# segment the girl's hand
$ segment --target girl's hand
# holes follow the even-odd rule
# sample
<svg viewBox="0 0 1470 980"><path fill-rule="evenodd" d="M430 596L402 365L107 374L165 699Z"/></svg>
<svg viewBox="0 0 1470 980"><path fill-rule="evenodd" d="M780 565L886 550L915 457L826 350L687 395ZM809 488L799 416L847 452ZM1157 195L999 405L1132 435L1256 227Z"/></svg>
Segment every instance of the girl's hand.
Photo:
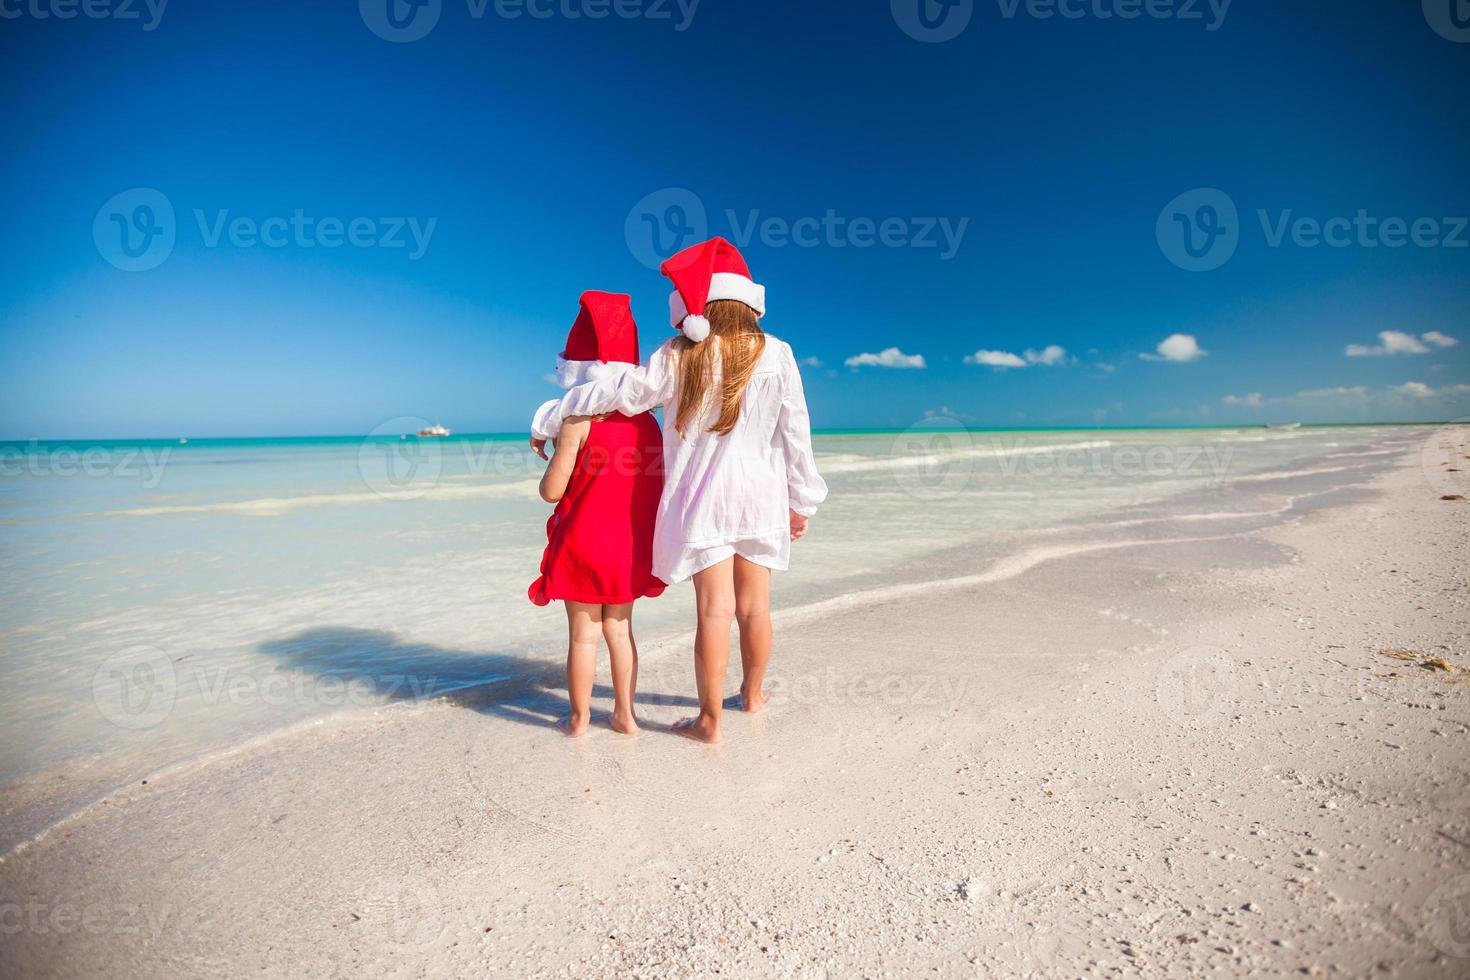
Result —
<svg viewBox="0 0 1470 980"><path fill-rule="evenodd" d="M809 518L799 514L792 510L790 513L790 523L791 537L793 541L797 540L804 536L808 529Z"/></svg>
<svg viewBox="0 0 1470 980"><path fill-rule="evenodd" d="M612 413L591 416L575 416L569 417L563 421L563 427L569 427L580 422L597 421L603 421L610 417ZM532 436L529 441L529 445L534 453L545 461L549 459L545 449L548 440ZM551 445L555 446L554 439Z"/></svg>

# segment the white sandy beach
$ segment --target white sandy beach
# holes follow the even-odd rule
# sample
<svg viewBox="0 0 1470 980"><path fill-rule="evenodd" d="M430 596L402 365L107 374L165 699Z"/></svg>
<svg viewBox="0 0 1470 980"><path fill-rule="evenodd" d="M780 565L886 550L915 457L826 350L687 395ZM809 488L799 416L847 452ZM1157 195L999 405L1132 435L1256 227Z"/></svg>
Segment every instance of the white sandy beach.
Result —
<svg viewBox="0 0 1470 980"><path fill-rule="evenodd" d="M725 745L703 747L663 733L692 697L684 636L645 646L640 681L645 735L629 740L605 730L568 742L547 727L560 705L556 667L441 699L328 718L155 774L67 817L0 858L0 959L11 976L1219 976L1280 975L1465 977L1470 965L1470 502L1439 499L1463 483L1450 462L1470 460L1470 428L1444 429L1427 454L1414 447L1244 484L1233 513L1176 507L1016 534L1000 560L959 548L916 566L873 570L873 593L850 594L778 617L771 708L759 716L727 715Z"/></svg>

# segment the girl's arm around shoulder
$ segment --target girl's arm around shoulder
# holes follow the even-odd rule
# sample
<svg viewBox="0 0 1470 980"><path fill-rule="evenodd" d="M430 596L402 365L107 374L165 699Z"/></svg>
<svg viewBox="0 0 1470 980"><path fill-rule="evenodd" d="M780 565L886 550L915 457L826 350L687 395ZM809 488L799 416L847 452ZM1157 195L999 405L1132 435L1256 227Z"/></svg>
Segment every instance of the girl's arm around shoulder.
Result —
<svg viewBox="0 0 1470 980"><path fill-rule="evenodd" d="M536 412L532 422L532 444L556 435L566 420L577 415L592 415L616 412L631 416L656 408L671 397L675 381L672 365L673 352L667 341L654 352L647 366L633 365L608 365L610 369L602 378L572 388L559 401L546 403Z"/></svg>
<svg viewBox="0 0 1470 980"><path fill-rule="evenodd" d="M562 499L573 472L578 454L590 430L591 420L584 418L568 419L561 428L560 433L554 444L555 451L539 485L540 497L550 503L557 503Z"/></svg>

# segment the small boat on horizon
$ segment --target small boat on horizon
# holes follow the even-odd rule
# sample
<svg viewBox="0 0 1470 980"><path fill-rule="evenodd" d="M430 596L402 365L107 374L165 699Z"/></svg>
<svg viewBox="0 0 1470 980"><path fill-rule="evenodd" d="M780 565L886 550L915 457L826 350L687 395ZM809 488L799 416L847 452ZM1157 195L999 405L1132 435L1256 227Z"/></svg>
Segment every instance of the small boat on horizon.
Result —
<svg viewBox="0 0 1470 980"><path fill-rule="evenodd" d="M446 437L451 435L451 430L437 423L434 425L420 429L416 434L420 437Z"/></svg>

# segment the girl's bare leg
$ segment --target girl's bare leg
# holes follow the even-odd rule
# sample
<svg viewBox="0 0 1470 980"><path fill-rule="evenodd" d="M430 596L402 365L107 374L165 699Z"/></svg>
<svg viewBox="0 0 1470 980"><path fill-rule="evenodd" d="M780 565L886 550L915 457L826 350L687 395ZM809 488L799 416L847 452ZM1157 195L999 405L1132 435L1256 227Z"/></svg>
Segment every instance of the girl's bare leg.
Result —
<svg viewBox="0 0 1470 980"><path fill-rule="evenodd" d="M638 734L639 728L635 718L634 703L637 669L637 651L631 625L632 603L603 605L602 610L602 634L608 646L614 695L614 710L610 726L616 731L628 735Z"/></svg>
<svg viewBox="0 0 1470 980"><path fill-rule="evenodd" d="M743 673L741 688L741 704L746 713L760 711L767 699L763 684L772 644L772 630L770 614L770 590L771 574L769 569L735 556L733 580Z"/></svg>
<svg viewBox="0 0 1470 980"><path fill-rule="evenodd" d="M590 702L595 675L596 653L602 633L602 605L565 601L569 634L567 668L567 681L570 715L561 727L568 736L576 737L585 733L590 722Z"/></svg>
<svg viewBox="0 0 1470 980"><path fill-rule="evenodd" d="M696 595L697 627L695 642L695 671L700 709L698 716L677 723L674 730L699 741L714 743L720 741L719 726L725 676L729 655L730 626L735 613L735 596L732 557L697 573L693 578Z"/></svg>

